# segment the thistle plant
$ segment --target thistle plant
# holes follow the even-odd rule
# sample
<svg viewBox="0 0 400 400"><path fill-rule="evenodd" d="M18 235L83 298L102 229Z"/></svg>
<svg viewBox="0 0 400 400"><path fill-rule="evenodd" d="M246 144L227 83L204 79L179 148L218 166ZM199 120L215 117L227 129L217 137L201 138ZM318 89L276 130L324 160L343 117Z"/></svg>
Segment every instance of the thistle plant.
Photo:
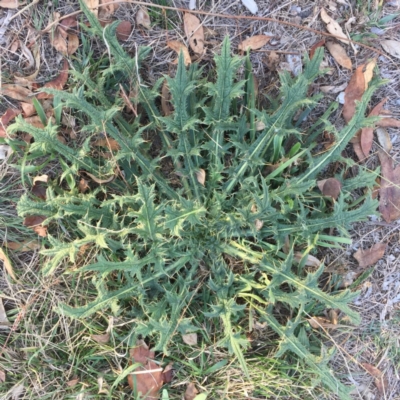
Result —
<svg viewBox="0 0 400 400"><path fill-rule="evenodd" d="M70 71L78 84L71 92L46 89L60 106L76 111L80 117L81 131L88 138L80 148L61 143L57 138L60 126L49 120L45 128L35 128L19 117L11 129L31 134L35 141L28 151L55 156L61 160L67 185L47 188L47 200L42 202L26 194L19 200L19 215L44 215L51 234L53 225L63 224L71 235L48 236L43 254L45 275L65 272L91 278L98 297L89 296L85 305L75 301L58 305L58 311L67 317L85 319L98 312L131 315L135 322L129 335L132 344L140 336L151 338L156 350L168 354L171 343L180 334L201 329L195 316L198 312L222 327L218 345L227 348L236 358L247 375L249 366L245 356L249 344L245 334L254 319L264 323L279 337L276 358L288 353L305 361L326 387L346 399L349 390L330 373L324 349L318 354L311 350L305 334L306 318L312 310L338 309L353 323L359 323L359 315L348 305L357 294L347 290L323 291L319 283L325 265L311 272L303 268L308 254L319 246L333 247L349 242L347 228L375 212L376 204L370 194L376 175L360 166L357 178L344 179L346 169L353 164L341 154L358 129L372 123L364 117L367 104L378 82L372 82L349 125L338 131L329 121L330 114L338 107L335 103L305 132L302 123L320 100L320 95L307 96L309 85L321 74L320 65L323 55L321 48L310 61L306 55L304 73L293 79L288 72L281 73L280 96L265 109L256 108L250 61L231 55L229 39L225 39L220 54L215 56L216 79L211 83L196 64L186 68L180 55L175 77L165 77L171 94L172 115L162 116L159 105L160 90L164 77L149 87L140 76L140 65L151 49L141 47L134 58L126 54L115 37L115 23L103 29L82 3L90 24L90 31L106 41L111 58L107 66L94 74L90 69ZM342 184L341 194L336 201L324 196L316 186L317 177L334 161L343 169L335 176ZM76 185L80 171L86 171L102 180L115 174L115 179L85 193L80 193ZM90 138L103 132L119 146L111 158L94 152ZM134 88L133 106L142 114L133 117L123 112L123 102L111 83L117 79L127 90ZM98 250L97 260L75 267L80 248L89 244ZM161 137L162 149L159 155L151 158L146 136L150 133ZM315 139L324 131L331 133L336 138L331 148L321 151ZM172 160L179 185L162 171L165 157ZM295 249L304 255L299 264L294 259ZM352 192L362 187L366 194L357 198ZM245 79L238 79L238 70L244 65Z"/></svg>

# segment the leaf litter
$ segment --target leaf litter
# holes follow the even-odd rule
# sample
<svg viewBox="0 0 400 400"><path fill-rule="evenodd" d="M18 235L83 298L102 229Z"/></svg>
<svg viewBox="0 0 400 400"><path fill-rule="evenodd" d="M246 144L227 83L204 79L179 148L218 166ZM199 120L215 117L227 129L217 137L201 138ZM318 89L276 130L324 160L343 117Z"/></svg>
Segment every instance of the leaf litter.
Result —
<svg viewBox="0 0 400 400"><path fill-rule="evenodd" d="M365 250L361 248L355 252L353 256L358 262L360 268L365 268L373 265L382 258L385 252L388 243L378 243Z"/></svg>
<svg viewBox="0 0 400 400"><path fill-rule="evenodd" d="M159 400L159 392L164 383L170 382L172 378L171 369L163 369L154 360L155 353L149 349L147 345L143 340L139 340L136 346L130 350L130 364L135 363L139 363L143 366L138 367L132 374L128 375L128 382L130 387L136 395L141 395L141 398L148 400Z"/></svg>
<svg viewBox="0 0 400 400"><path fill-rule="evenodd" d="M193 52L198 56L202 56L204 52L204 30L201 21L194 15L190 13L185 13L183 18L184 22L184 27L185 33L189 41L189 45Z"/></svg>

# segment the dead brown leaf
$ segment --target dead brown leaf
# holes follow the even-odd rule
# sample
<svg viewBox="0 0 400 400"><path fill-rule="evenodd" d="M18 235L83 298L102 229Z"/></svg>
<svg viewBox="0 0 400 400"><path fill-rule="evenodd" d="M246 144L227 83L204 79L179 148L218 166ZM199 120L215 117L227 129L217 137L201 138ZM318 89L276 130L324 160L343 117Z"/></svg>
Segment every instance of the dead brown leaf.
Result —
<svg viewBox="0 0 400 400"><path fill-rule="evenodd" d="M36 115L31 117L25 118L25 122L26 122L34 126L34 127L43 129L44 127L44 125L41 120L39 116Z"/></svg>
<svg viewBox="0 0 400 400"><path fill-rule="evenodd" d="M6 380L6 375L5 371L4 371L0 369L0 383L4 383Z"/></svg>
<svg viewBox="0 0 400 400"><path fill-rule="evenodd" d="M351 120L355 113L356 109L356 101L360 101L365 90L365 81L363 69L365 65L360 65L352 76L348 85L345 91L345 99L343 109L343 117L347 123Z"/></svg>
<svg viewBox="0 0 400 400"><path fill-rule="evenodd" d="M72 33L68 33L68 37L67 52L68 55L71 55L75 53L79 47L79 39L77 35Z"/></svg>
<svg viewBox="0 0 400 400"><path fill-rule="evenodd" d="M5 8L11 9L15 9L22 5L26 4L26 1L20 2L17 0L0 0L0 7Z"/></svg>
<svg viewBox="0 0 400 400"><path fill-rule="evenodd" d="M343 43L348 44L349 42L347 38L339 24L331 17L329 16L324 8L321 8L321 19L326 23L326 27L329 33L330 33L338 37L337 39L341 41Z"/></svg>
<svg viewBox="0 0 400 400"><path fill-rule="evenodd" d="M325 45L325 39L321 39L321 40L315 43L311 48L309 52L309 56L311 60L314 56L316 51L319 47L321 47Z"/></svg>
<svg viewBox="0 0 400 400"><path fill-rule="evenodd" d="M238 49L244 51L245 51L249 48L251 49L249 50L254 50L259 49L269 42L272 37L271 36L263 35L255 35L243 41L238 45Z"/></svg>
<svg viewBox="0 0 400 400"><path fill-rule="evenodd" d="M193 346L197 345L197 333L190 333L182 335L182 338L183 342L191 346Z"/></svg>
<svg viewBox="0 0 400 400"><path fill-rule="evenodd" d="M90 10L91 10L96 17L98 16L98 12L99 0L84 0L84 1L89 9Z"/></svg>
<svg viewBox="0 0 400 400"><path fill-rule="evenodd" d="M106 344L109 342L110 338L110 334L108 332L104 334L100 334L98 335L96 334L92 334L91 337L94 341L100 344Z"/></svg>
<svg viewBox="0 0 400 400"><path fill-rule="evenodd" d="M21 112L17 109L8 108L6 111L0 118L0 137L7 137L7 134L6 129L10 121L16 117Z"/></svg>
<svg viewBox="0 0 400 400"><path fill-rule="evenodd" d="M204 51L204 32L202 24L200 20L194 15L190 13L184 13L184 25L185 33L189 41L189 45L190 47L196 55L201 56Z"/></svg>
<svg viewBox="0 0 400 400"><path fill-rule="evenodd" d="M35 215L37 216L29 216L25 217L24 222L23 224L28 227L33 229L33 231L42 237L46 237L47 235L47 227L42 225L42 223L47 219L45 218L47 217Z"/></svg>
<svg viewBox="0 0 400 400"><path fill-rule="evenodd" d="M50 81L46 83L43 87L44 88L51 88L59 90L63 89L68 79L68 61L64 58L62 69L57 77ZM53 95L43 92L42 92L37 95L37 99L46 99L53 98Z"/></svg>
<svg viewBox="0 0 400 400"><path fill-rule="evenodd" d="M330 41L326 42L326 46L329 51L338 64L347 69L351 70L352 68L352 63L350 58L347 54L345 49L338 43Z"/></svg>
<svg viewBox="0 0 400 400"><path fill-rule="evenodd" d="M165 80L162 87L161 96L161 105L164 116L172 115L173 111L173 107L170 100L171 100L171 94L169 90L167 81Z"/></svg>
<svg viewBox="0 0 400 400"><path fill-rule="evenodd" d="M10 259L8 257L0 247L0 260L4 262L3 263L4 267L10 276L15 280L17 280L16 276L13 269Z"/></svg>
<svg viewBox="0 0 400 400"><path fill-rule="evenodd" d="M144 340L139 340L136 347L130 350L130 354L131 358L130 363L141 363L142 366L136 369L132 374L128 375L128 382L131 389L137 394L146 397L140 397L147 400L159 400L159 392L164 382L166 382L163 370L158 364L154 362L154 351L150 351Z"/></svg>
<svg viewBox="0 0 400 400"><path fill-rule="evenodd" d="M368 127L366 128L362 128L360 133L358 135L361 152L360 156L356 150L356 152L360 160L366 158L369 154L372 147L373 139L373 127ZM379 115L387 99L385 98L373 108L369 114L370 117Z"/></svg>
<svg viewBox="0 0 400 400"><path fill-rule="evenodd" d="M41 245L38 241L34 240L27 240L19 243L15 242L5 242L4 245L9 249L15 251L24 252L41 249Z"/></svg>
<svg viewBox="0 0 400 400"><path fill-rule="evenodd" d="M128 40L132 31L132 24L128 21L121 21L121 22L116 29L116 35L119 40L124 41Z"/></svg>
<svg viewBox="0 0 400 400"><path fill-rule="evenodd" d="M393 159L388 154L383 151L379 151L378 154L381 165L382 176L381 180L380 199L379 210L386 222L391 222L400 218L400 165L393 169Z"/></svg>
<svg viewBox="0 0 400 400"><path fill-rule="evenodd" d="M261 229L263 226L264 222L259 219L256 219L254 223L256 230L257 231L261 230Z"/></svg>
<svg viewBox="0 0 400 400"><path fill-rule="evenodd" d="M369 248L364 250L360 248L353 256L358 262L360 268L365 268L374 264L383 257L387 244L385 243L378 243L373 245L373 246Z"/></svg>
<svg viewBox="0 0 400 400"><path fill-rule="evenodd" d="M66 385L69 387L73 387L77 385L80 381L79 378L76 378L71 380L67 382L66 381Z"/></svg>
<svg viewBox="0 0 400 400"><path fill-rule="evenodd" d="M194 383L192 383L192 382L188 384L184 395L184 400L194 400L198 393L199 393Z"/></svg>
<svg viewBox="0 0 400 400"><path fill-rule="evenodd" d="M383 372L381 371L376 367L368 363L360 363L363 367L371 376L375 378L375 382L374 382L379 392L379 393L383 395L386 391L388 386L388 381L386 377L385 379Z"/></svg>
<svg viewBox="0 0 400 400"><path fill-rule="evenodd" d="M1 87L1 94L5 96L7 96L15 100L22 101L22 102L31 103L33 94L29 89L19 85L11 84L3 84Z"/></svg>
<svg viewBox="0 0 400 400"><path fill-rule="evenodd" d="M386 127L399 128L400 126L400 120L397 120L393 118L389 118L386 117L382 118L377 122L377 126L382 127Z"/></svg>
<svg viewBox="0 0 400 400"><path fill-rule="evenodd" d="M36 112L36 110L33 104L22 102L20 102L20 105L22 109L22 113L24 117L29 117L35 114Z"/></svg>
<svg viewBox="0 0 400 400"><path fill-rule="evenodd" d="M143 7L141 9L140 7L136 15L136 22L137 24L142 26L147 29L150 29L151 27L151 22L150 17L148 13L147 8Z"/></svg>
<svg viewBox="0 0 400 400"><path fill-rule="evenodd" d="M341 183L335 178L329 178L327 179L321 180L317 182L317 185L319 189L320 189L324 196L328 196L336 200L340 193L341 189Z"/></svg>
<svg viewBox="0 0 400 400"><path fill-rule="evenodd" d="M46 200L46 188L48 180L48 175L42 175L34 178L33 183L32 189L31 190L34 195L39 198Z"/></svg>
<svg viewBox="0 0 400 400"><path fill-rule="evenodd" d="M179 56L181 51L183 52L184 60L184 62L186 66L190 64L191 64L191 60L188 49L187 48L184 44L178 41L168 41L167 44L168 47L177 52L178 56ZM174 61L177 62L177 61L178 60Z"/></svg>

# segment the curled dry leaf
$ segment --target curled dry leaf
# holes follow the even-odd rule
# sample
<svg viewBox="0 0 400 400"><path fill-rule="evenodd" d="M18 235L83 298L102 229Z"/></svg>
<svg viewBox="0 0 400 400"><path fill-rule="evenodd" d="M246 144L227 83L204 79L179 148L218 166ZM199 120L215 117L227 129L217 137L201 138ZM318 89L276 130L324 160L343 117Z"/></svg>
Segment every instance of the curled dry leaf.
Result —
<svg viewBox="0 0 400 400"><path fill-rule="evenodd" d="M194 400L199 392L198 391L194 383L192 383L192 382L188 384L184 395L184 400Z"/></svg>
<svg viewBox="0 0 400 400"><path fill-rule="evenodd" d="M327 196L332 198L336 200L338 197L341 191L341 186L342 188L341 182L335 178L327 178L329 179L322 180L317 182L318 188L320 189L324 196Z"/></svg>
<svg viewBox="0 0 400 400"><path fill-rule="evenodd" d="M142 26L147 29L150 29L151 27L151 22L150 17L146 8L142 7L144 8L139 8L139 9L136 15L136 22L137 24Z"/></svg>
<svg viewBox="0 0 400 400"><path fill-rule="evenodd" d="M108 332L104 334L100 334L98 335L96 334L92 334L91 337L94 341L100 344L106 344L109 342L110 338L110 334Z"/></svg>
<svg viewBox="0 0 400 400"><path fill-rule="evenodd" d="M68 33L68 37L67 54L70 55L74 54L77 50L79 47L79 39L77 35L72 33Z"/></svg>
<svg viewBox="0 0 400 400"><path fill-rule="evenodd" d="M373 246L369 248L364 250L360 248L353 256L358 262L360 268L365 268L374 264L383 257L387 244L385 243L378 243L373 245Z"/></svg>
<svg viewBox="0 0 400 400"><path fill-rule="evenodd" d="M255 35L243 41L238 45L238 49L244 51L245 51L249 48L252 50L260 49L262 47L267 43L269 42L272 37L271 36L263 35Z"/></svg>
<svg viewBox="0 0 400 400"><path fill-rule="evenodd" d="M393 169L393 160L388 154L383 151L379 151L378 154L381 165L381 172L382 176L381 181L379 210L386 222L391 222L400 218L400 165Z"/></svg>
<svg viewBox="0 0 400 400"><path fill-rule="evenodd" d="M158 364L154 362L154 351L150 351L144 340L139 340L134 348L130 350L130 358L131 356L130 364L135 363L139 363L143 365L136 369L132 374L128 375L128 382L131 389L135 391L138 395L146 396L146 400L159 400L159 392L164 382L167 382L171 374L168 370L165 375L163 370Z"/></svg>
<svg viewBox="0 0 400 400"><path fill-rule="evenodd" d="M6 111L0 118L0 137L6 137L7 133L6 129L11 120L15 118L21 112L17 109L8 108Z"/></svg>
<svg viewBox="0 0 400 400"><path fill-rule="evenodd" d="M15 100L22 101L22 102L31 103L33 94L29 89L19 85L9 84L3 84L1 87L1 94L5 96L7 96Z"/></svg>
<svg viewBox="0 0 400 400"><path fill-rule="evenodd" d="M374 382L379 392L383 395L387 389L388 385L388 380L384 376L383 372L376 367L368 363L360 363L363 367L371 376L375 378L375 382Z"/></svg>
<svg viewBox="0 0 400 400"><path fill-rule="evenodd" d="M198 169L200 170L196 171L196 176L197 180L200 184L204 186L205 185L206 173L204 169Z"/></svg>
<svg viewBox="0 0 400 400"><path fill-rule="evenodd" d="M121 23L117 26L116 31L116 35L119 40L124 41L128 40L132 31L132 24L128 21L121 21Z"/></svg>
<svg viewBox="0 0 400 400"><path fill-rule="evenodd" d="M0 0L0 7L5 8L11 9L15 9L22 5L26 4L26 1L20 2L17 0Z"/></svg>
<svg viewBox="0 0 400 400"><path fill-rule="evenodd" d="M186 334L183 334L182 337L183 342L191 346L193 346L197 345L197 333L190 333Z"/></svg>
<svg viewBox="0 0 400 400"><path fill-rule="evenodd" d="M388 53L394 57L399 58L400 58L400 42L395 40L382 40L380 43L383 49Z"/></svg>
<svg viewBox="0 0 400 400"><path fill-rule="evenodd" d="M6 381L6 375L5 371L4 371L0 369L0 383L2 383Z"/></svg>
<svg viewBox="0 0 400 400"><path fill-rule="evenodd" d="M365 90L365 79L363 69L365 65L360 65L352 76L348 85L346 88L345 93L344 103L343 110L343 116L346 122L348 123L354 115L356 110L356 101L360 101Z"/></svg>
<svg viewBox="0 0 400 400"><path fill-rule="evenodd" d="M373 71L376 65L377 60L375 59L373 59L367 63L365 67L364 75L365 83L365 91L368 87L368 85L371 80L373 76Z"/></svg>
<svg viewBox="0 0 400 400"><path fill-rule="evenodd" d="M314 267L319 268L321 264L321 261L315 257L309 254L305 263L305 266ZM300 263L303 257L303 254L300 252L295 252L294 255L294 260L298 263Z"/></svg>
<svg viewBox="0 0 400 400"><path fill-rule="evenodd" d="M183 52L184 60L184 62L186 66L190 64L191 64L191 60L188 49L187 48L184 44L178 41L168 41L167 44L168 47L177 52L178 56L179 56L181 51ZM178 60L174 61L177 62L177 61Z"/></svg>
<svg viewBox="0 0 400 400"><path fill-rule="evenodd" d="M391 140L390 136L388 132L385 128L379 127L376 130L377 137L380 144L384 150L385 151L388 153L391 151L393 146Z"/></svg>
<svg viewBox="0 0 400 400"><path fill-rule="evenodd" d="M47 227L42 225L42 224L46 219L46 217L36 215L38 216L29 216L25 217L24 222L23 224L28 227L33 229L33 231L42 237L46 237L47 235Z"/></svg>
<svg viewBox="0 0 400 400"><path fill-rule="evenodd" d="M189 41L189 45L190 47L196 55L201 56L204 51L204 32L202 24L200 20L194 15L190 13L184 13L184 25L185 33Z"/></svg>
<svg viewBox="0 0 400 400"><path fill-rule="evenodd" d="M343 43L348 44L349 42L347 38L339 24L332 18L329 16L324 8L321 8L321 19L326 23L326 27L329 33L338 37L336 38L341 41Z"/></svg>
<svg viewBox="0 0 400 400"><path fill-rule="evenodd" d="M66 83L68 79L68 61L64 58L62 69L59 75L55 78L44 85L43 88L51 88L59 90L62 90ZM40 92L37 96L37 99L46 99L53 98L53 95L44 92Z"/></svg>
<svg viewBox="0 0 400 400"><path fill-rule="evenodd" d="M0 248L0 261L2 261L5 269L7 272L12 278L12 279L17 280L16 276L15 274L10 260L3 250L4 249Z"/></svg>
<svg viewBox="0 0 400 400"><path fill-rule="evenodd" d="M48 181L48 175L40 175L42 176L35 177L33 181L33 186L31 190L34 195L44 200L46 200L46 185Z"/></svg>
<svg viewBox="0 0 400 400"><path fill-rule="evenodd" d="M332 42L330 41L326 43L326 46L329 51L338 64L347 69L351 70L352 68L352 63L350 58L347 54L345 49L338 43Z"/></svg>
<svg viewBox="0 0 400 400"><path fill-rule="evenodd" d="M325 39L321 39L312 46L309 52L309 56L311 60L314 56L316 51L319 47L321 47L325 45Z"/></svg>

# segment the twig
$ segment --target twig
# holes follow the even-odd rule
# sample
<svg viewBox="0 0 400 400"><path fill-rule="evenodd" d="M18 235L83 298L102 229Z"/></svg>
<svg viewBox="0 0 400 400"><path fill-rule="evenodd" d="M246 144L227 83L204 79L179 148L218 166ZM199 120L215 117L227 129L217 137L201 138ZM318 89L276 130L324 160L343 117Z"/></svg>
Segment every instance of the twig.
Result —
<svg viewBox="0 0 400 400"><path fill-rule="evenodd" d="M10 18L10 22L11 21L21 14L27 10L31 7L38 3L39 3L40 0L33 0L32 3L29 4L24 7L14 15Z"/></svg>
<svg viewBox="0 0 400 400"><path fill-rule="evenodd" d="M231 19L274 22L283 25L294 27L300 30L304 30L327 37L339 39L343 39L343 37L296 24L291 22L278 20L274 18L268 17L234 15L215 13L198 10L191 10L183 8L167 6L136 0L114 0L107 3L100 4L97 8L104 7L110 4L123 3L129 3L147 7L159 8L165 10L169 10L189 13L208 16ZM347 39L350 43L355 44L370 50L388 59L392 60L390 56L373 47L364 44L350 39ZM42 32L43 33L48 32L52 26L69 17L80 14L83 10L79 10L61 17L49 24Z"/></svg>

